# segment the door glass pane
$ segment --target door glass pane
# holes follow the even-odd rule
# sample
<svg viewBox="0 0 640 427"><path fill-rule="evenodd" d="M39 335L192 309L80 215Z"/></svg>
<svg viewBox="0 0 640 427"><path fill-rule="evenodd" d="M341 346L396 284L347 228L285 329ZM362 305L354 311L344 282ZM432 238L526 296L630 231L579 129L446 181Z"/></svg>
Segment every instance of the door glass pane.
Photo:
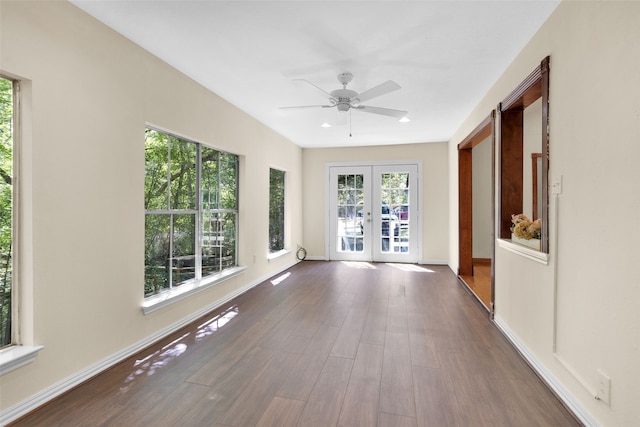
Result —
<svg viewBox="0 0 640 427"><path fill-rule="evenodd" d="M364 207L364 176L361 174L339 174L337 180L337 201L336 205L337 211L337 238L336 240L338 252L362 252L364 249L363 205Z"/></svg>
<svg viewBox="0 0 640 427"><path fill-rule="evenodd" d="M381 204L381 237L380 248L382 253L389 253L408 252L409 248L409 235L410 225L408 211L409 213L409 173L404 172L400 173L385 173L381 174L380 202Z"/></svg>

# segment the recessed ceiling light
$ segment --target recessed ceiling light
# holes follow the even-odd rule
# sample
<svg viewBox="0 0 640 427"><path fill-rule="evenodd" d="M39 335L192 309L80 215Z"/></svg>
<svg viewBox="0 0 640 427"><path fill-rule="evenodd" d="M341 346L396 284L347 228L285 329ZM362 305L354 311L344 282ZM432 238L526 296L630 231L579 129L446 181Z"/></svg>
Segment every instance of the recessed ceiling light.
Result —
<svg viewBox="0 0 640 427"><path fill-rule="evenodd" d="M411 121L408 117L404 116L406 117L403 117L398 121L402 123L407 123Z"/></svg>
<svg viewBox="0 0 640 427"><path fill-rule="evenodd" d="M328 123L326 122L322 124L321 127L325 128L329 128L332 126Z"/></svg>

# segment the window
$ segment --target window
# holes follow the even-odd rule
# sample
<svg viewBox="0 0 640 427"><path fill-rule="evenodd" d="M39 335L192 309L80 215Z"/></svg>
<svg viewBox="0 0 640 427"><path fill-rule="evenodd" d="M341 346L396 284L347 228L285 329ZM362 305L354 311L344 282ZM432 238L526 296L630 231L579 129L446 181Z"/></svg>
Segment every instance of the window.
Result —
<svg viewBox="0 0 640 427"><path fill-rule="evenodd" d="M145 140L145 298L198 280L236 266L238 205L237 201L238 175L238 156L216 150L148 127Z"/></svg>
<svg viewBox="0 0 640 427"><path fill-rule="evenodd" d="M270 171L269 210L269 252L272 253L285 250L285 172L271 168Z"/></svg>
<svg viewBox="0 0 640 427"><path fill-rule="evenodd" d="M13 176L14 158L13 154L14 146L13 134L14 118L14 82L0 77L0 348L12 344L12 303L13 251L14 247L13 243L14 231L13 223L14 209L13 203L14 195Z"/></svg>

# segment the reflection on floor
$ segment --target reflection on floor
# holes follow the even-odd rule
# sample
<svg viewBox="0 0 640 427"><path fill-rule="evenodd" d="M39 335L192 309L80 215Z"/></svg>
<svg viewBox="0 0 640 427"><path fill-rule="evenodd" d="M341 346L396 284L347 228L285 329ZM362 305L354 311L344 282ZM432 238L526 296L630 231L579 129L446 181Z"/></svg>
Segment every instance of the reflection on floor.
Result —
<svg viewBox="0 0 640 427"><path fill-rule="evenodd" d="M469 288L478 298L489 311L491 303L491 261L483 259L474 259L473 266L473 276L459 276L466 284Z"/></svg>

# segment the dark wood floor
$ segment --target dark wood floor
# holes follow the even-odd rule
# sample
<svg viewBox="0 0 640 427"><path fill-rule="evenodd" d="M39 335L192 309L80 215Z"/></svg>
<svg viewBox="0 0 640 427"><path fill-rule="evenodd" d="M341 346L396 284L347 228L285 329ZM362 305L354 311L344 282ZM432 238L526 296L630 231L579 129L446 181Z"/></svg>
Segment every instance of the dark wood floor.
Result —
<svg viewBox="0 0 640 427"><path fill-rule="evenodd" d="M267 281L206 317L59 398L14 425L19 426L305 426L575 426L579 425L528 367L489 320L486 310L466 291L446 266L428 266L304 261L272 283Z"/></svg>

